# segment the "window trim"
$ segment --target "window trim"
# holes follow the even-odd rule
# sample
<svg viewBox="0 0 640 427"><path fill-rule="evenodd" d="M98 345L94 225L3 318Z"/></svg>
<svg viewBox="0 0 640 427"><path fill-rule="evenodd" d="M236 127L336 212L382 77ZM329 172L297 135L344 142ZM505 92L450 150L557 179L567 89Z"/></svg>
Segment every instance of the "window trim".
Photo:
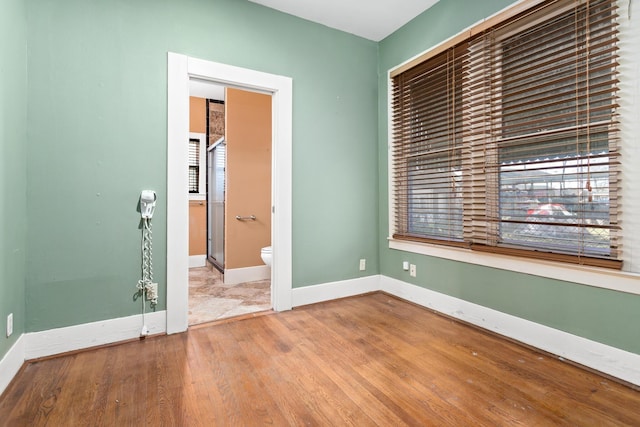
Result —
<svg viewBox="0 0 640 427"><path fill-rule="evenodd" d="M550 261L471 250L471 249L394 239L389 236L388 241L389 249L397 250L459 262L504 270L590 286L605 289L640 295L640 274L604 268Z"/></svg>
<svg viewBox="0 0 640 427"><path fill-rule="evenodd" d="M636 273L638 264L628 257L630 252L623 252L622 258L626 267L620 270L559 262L486 252L425 242L410 241L393 238L394 226L395 201L393 196L394 174L392 153L393 129L393 88L391 82L395 76L436 54L443 51L501 21L539 4L545 0L521 0L453 35L435 46L421 52L387 71L387 149L388 217L387 221L388 233L388 245L390 249L510 271L633 294L640 295L640 273ZM636 39L633 21L637 20L624 16L620 26L620 36ZM629 128L640 128L635 123L631 123L622 114L620 118L621 141L626 139L623 135L629 135ZM632 249L638 246L638 239L625 233L625 244ZM623 111L635 107L636 103L622 100L621 104ZM631 57L624 60L624 65L629 66L640 62L639 58ZM621 57L626 53L635 54L635 49L620 47ZM633 162L638 156L628 153L628 162ZM623 1L619 6L623 11L627 4ZM621 82L627 80L624 75L620 75ZM621 143L620 149L625 152L624 143ZM621 188L622 194L626 193L629 189ZM626 220L630 223L638 223L632 219ZM629 215L623 213L623 219ZM631 170L632 176L637 175Z"/></svg>

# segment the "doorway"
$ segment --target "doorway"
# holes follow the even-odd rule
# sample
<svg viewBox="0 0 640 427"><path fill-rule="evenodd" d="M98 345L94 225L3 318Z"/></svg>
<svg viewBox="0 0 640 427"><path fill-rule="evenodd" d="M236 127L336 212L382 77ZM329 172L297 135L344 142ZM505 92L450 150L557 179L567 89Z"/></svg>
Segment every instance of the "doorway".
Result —
<svg viewBox="0 0 640 427"><path fill-rule="evenodd" d="M261 254L263 248L271 246L272 131L272 95L258 92L225 87L212 83L190 81L189 218L189 326L271 309L271 292L270 267L264 263Z"/></svg>
<svg viewBox="0 0 640 427"><path fill-rule="evenodd" d="M292 309L291 221L292 82L290 78L193 58L180 54L168 53L168 94L167 185L167 311L167 334L185 331L188 327L188 206L187 193L183 190L188 187L186 141L189 131L189 81L199 81L219 84L271 95L273 111L272 120L272 172L272 213L271 217L273 254L271 274L271 305L275 311Z"/></svg>

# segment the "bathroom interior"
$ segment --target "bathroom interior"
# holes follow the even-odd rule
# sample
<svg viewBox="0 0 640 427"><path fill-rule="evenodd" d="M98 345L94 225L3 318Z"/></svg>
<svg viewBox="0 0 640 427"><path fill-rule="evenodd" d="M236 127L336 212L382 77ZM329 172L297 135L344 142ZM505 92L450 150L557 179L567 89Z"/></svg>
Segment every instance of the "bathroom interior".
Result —
<svg viewBox="0 0 640 427"><path fill-rule="evenodd" d="M271 170L272 164L271 95L225 87L208 82L190 81L189 190L189 326L233 317L268 311L272 308L271 301Z"/></svg>

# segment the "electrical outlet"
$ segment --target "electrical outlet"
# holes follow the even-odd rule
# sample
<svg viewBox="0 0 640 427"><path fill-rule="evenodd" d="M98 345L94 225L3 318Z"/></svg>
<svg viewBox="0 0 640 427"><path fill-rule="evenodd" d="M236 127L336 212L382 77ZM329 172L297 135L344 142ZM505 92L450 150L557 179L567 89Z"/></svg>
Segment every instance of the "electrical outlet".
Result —
<svg viewBox="0 0 640 427"><path fill-rule="evenodd" d="M359 269L360 271L364 271L366 268L366 259L360 259L359 265Z"/></svg>
<svg viewBox="0 0 640 427"><path fill-rule="evenodd" d="M7 316L6 331L6 336L9 337L12 335L13 331L13 313L11 313Z"/></svg>
<svg viewBox="0 0 640 427"><path fill-rule="evenodd" d="M145 286L146 295L146 299L152 302L152 304L156 304L158 299L158 284L156 283L150 283Z"/></svg>
<svg viewBox="0 0 640 427"><path fill-rule="evenodd" d="M410 264L409 269L410 276L415 277L416 277L416 265L412 264Z"/></svg>

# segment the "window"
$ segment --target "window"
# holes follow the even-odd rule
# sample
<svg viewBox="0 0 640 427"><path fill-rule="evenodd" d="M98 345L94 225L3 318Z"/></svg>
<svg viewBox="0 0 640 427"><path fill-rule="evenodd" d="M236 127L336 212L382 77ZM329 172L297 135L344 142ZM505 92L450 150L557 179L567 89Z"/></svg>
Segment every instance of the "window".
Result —
<svg viewBox="0 0 640 427"><path fill-rule="evenodd" d="M394 156L398 161L395 168L396 180L401 187L396 199L396 218L404 236L416 239L463 242L462 191L462 88L463 46L440 55L401 75L396 81L398 96L394 98L394 121L397 125L394 134L395 140L404 142L395 145Z"/></svg>
<svg viewBox="0 0 640 427"><path fill-rule="evenodd" d="M617 146L617 29L615 0L560 1L538 1L528 9L468 32L474 36L441 47L392 73L392 108L393 142L392 158L393 238L465 247L478 250L616 268L621 268L618 240L620 203L617 198L619 162Z"/></svg>
<svg viewBox="0 0 640 427"><path fill-rule="evenodd" d="M189 168L189 193L199 193L199 176L200 172L199 161L200 142L199 139L189 139L189 158L188 162Z"/></svg>
<svg viewBox="0 0 640 427"><path fill-rule="evenodd" d="M202 197L206 195L206 174L205 170L206 166L206 158L205 153L206 147L205 143L207 135L198 133L190 133L188 153L188 191L192 198Z"/></svg>

